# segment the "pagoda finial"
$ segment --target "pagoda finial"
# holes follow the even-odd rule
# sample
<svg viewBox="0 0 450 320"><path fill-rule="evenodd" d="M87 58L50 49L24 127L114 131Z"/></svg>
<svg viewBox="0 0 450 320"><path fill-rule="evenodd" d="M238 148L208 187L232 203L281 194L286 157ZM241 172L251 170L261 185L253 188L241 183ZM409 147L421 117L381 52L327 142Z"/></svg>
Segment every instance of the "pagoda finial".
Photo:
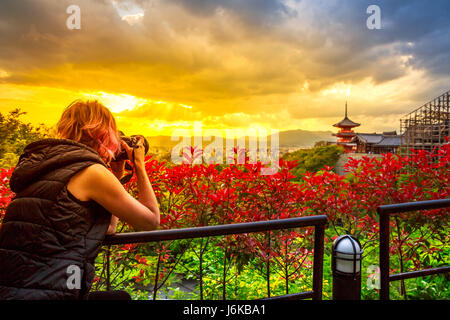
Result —
<svg viewBox="0 0 450 320"><path fill-rule="evenodd" d="M343 120L333 125L333 126L341 128L351 128L356 127L361 125L352 121L348 118L348 105L346 100L345 107L345 116Z"/></svg>

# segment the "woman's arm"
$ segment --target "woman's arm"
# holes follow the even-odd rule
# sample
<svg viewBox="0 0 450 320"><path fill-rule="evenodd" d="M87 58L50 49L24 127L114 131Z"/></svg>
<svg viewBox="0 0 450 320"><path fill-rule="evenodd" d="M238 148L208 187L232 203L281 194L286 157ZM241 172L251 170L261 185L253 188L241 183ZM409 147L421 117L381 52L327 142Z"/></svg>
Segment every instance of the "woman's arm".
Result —
<svg viewBox="0 0 450 320"><path fill-rule="evenodd" d="M159 207L153 190L145 171L144 156L144 147L140 144L138 148L132 149L125 145L130 159L134 151L134 160L139 196L139 201L132 197L123 187L115 175L103 166L99 164L94 164L72 178L68 185L69 191L80 200L94 200L110 212L113 216L108 233L114 232L117 224L117 218L130 224L136 228L142 230L154 230L159 226L160 218Z"/></svg>
<svg viewBox="0 0 450 320"><path fill-rule="evenodd" d="M159 206L153 189L146 172L144 163L140 164L135 164L135 172L137 179L137 184L139 195L139 201L157 215L157 221L159 226L159 219L160 215L159 210Z"/></svg>
<svg viewBox="0 0 450 320"><path fill-rule="evenodd" d="M159 225L160 216L158 205L152 188L144 171L137 174L138 181L139 201L132 197L123 187L116 177L102 165L96 164L89 167L85 170L85 179L84 184L85 188L85 194L90 200L94 200L111 213L115 217L130 224L136 228L142 230L155 230ZM115 222L113 217L112 224Z"/></svg>
<svg viewBox="0 0 450 320"><path fill-rule="evenodd" d="M122 177L124 172L125 162L125 160L121 161L119 161L111 162L110 165L111 171L119 181ZM106 233L108 235L110 235L116 233L118 223L119 219L116 216L112 215L111 216L110 224Z"/></svg>

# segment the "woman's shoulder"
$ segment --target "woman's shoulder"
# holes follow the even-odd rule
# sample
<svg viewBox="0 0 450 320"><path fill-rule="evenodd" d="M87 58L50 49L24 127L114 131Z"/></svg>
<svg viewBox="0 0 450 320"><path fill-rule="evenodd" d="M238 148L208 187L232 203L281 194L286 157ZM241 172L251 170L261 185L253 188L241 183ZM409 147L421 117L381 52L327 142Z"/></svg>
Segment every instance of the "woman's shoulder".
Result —
<svg viewBox="0 0 450 320"><path fill-rule="evenodd" d="M90 165L76 173L70 180L69 183L74 183L81 186L84 188L101 183L102 181L108 178L110 172L106 167L101 164L96 163Z"/></svg>
<svg viewBox="0 0 450 320"><path fill-rule="evenodd" d="M101 164L96 163L89 166L79 172L72 177L69 182L67 186L69 192L73 194L76 198L82 201L87 201L92 199L92 194L104 189L104 187L110 183L112 179L111 174L107 168Z"/></svg>
<svg viewBox="0 0 450 320"><path fill-rule="evenodd" d="M98 163L96 163L87 167L81 172L87 179L95 181L102 178L107 177L111 174L109 170L103 165Z"/></svg>
<svg viewBox="0 0 450 320"><path fill-rule="evenodd" d="M84 187L93 190L95 193L103 189L109 189L110 187L118 185L121 186L117 179L111 171L103 165L97 163L89 166L85 169L80 172L78 179Z"/></svg>

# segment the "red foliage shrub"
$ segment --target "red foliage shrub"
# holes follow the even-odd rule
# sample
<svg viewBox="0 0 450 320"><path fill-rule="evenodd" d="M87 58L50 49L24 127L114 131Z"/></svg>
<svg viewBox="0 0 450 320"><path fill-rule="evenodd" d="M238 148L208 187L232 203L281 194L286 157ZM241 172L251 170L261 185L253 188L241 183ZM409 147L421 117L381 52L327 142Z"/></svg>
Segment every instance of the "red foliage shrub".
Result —
<svg viewBox="0 0 450 320"><path fill-rule="evenodd" d="M235 164L225 165L209 164L195 165L190 161L176 166L150 158L146 158L146 169L158 199L161 211L161 228L165 229L279 219L309 215L327 214L332 232L327 232L329 242L339 234L348 233L370 241L376 240L378 229L376 207L383 204L446 198L450 198L450 144L430 152L415 150L411 156L384 154L377 158L350 159L346 166L347 176L338 176L329 166L316 173L307 172L298 183L291 181L294 177L291 172L296 163L280 160L278 172L273 175L260 175L261 164ZM264 259L275 257L295 271L298 267L299 260L286 255L287 247L292 245L293 239L301 239L305 233L301 231L292 231L277 239L270 250L264 239L246 235L225 236L219 245L227 248L229 256L235 256L241 253L257 254ZM430 210L412 218L406 215L392 222L392 226L398 229L391 249L402 254L400 247L407 245L413 258L416 253L412 249L426 246L426 236L411 238L398 228L406 223L424 221L434 223L431 232L442 232L440 221L449 210ZM0 169L0 214L2 218L13 195L7 185L13 169ZM134 196L137 192L135 177L125 186ZM193 149L189 160L193 160L198 150ZM312 251L297 252L306 255ZM134 246L123 247L133 250ZM162 257L167 258L165 252Z"/></svg>

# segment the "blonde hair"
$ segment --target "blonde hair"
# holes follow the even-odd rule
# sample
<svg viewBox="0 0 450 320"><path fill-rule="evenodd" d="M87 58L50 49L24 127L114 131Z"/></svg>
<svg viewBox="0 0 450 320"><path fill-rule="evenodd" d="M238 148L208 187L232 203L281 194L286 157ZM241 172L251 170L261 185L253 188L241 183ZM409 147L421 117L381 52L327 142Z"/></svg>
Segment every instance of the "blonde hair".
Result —
<svg viewBox="0 0 450 320"><path fill-rule="evenodd" d="M115 119L109 109L96 100L74 100L64 111L57 125L57 135L61 138L73 140L87 145L97 151L102 158L109 162L120 149L120 140L116 125Z"/></svg>

